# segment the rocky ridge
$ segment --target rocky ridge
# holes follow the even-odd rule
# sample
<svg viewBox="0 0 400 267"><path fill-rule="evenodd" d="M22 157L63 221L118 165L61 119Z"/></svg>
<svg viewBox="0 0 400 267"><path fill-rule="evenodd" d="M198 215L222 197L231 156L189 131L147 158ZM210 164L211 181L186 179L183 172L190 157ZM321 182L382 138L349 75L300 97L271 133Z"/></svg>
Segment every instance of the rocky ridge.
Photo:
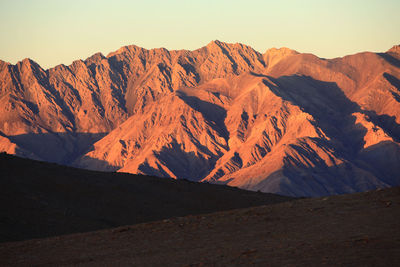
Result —
<svg viewBox="0 0 400 267"><path fill-rule="evenodd" d="M230 44L214 41L195 51L156 49L149 50L134 46L126 46L106 56L98 53L85 60L77 60L69 66L61 65L45 70L32 60L26 59L14 65L0 62L0 149L9 153L97 170L108 170L221 183L248 189L297 196L316 196L361 191L400 184L400 64L397 45L385 53L365 52L336 59L322 59L310 54L303 54L287 48L271 49L262 54L243 44Z"/></svg>

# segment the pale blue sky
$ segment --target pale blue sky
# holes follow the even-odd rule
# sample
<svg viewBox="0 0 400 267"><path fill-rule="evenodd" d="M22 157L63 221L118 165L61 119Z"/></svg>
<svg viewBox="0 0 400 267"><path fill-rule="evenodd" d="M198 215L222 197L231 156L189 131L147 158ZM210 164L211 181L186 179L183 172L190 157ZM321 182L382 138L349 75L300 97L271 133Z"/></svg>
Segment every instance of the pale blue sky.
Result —
<svg viewBox="0 0 400 267"><path fill-rule="evenodd" d="M303 52L310 52L322 57L331 58L363 51L385 51L395 44L400 44L400 0L275 0L248 0L244 1L230 0L201 0L197 1L183 0L143 0L139 1L117 0L108 1L100 0L0 0L0 59L14 63L27 57L32 58L45 68L52 67L58 64L70 64L74 59L85 58L99 51L106 55L124 45L134 44L147 48L164 47L168 49L197 49L216 39L227 42L239 42L247 44L262 53L268 48L285 46Z"/></svg>

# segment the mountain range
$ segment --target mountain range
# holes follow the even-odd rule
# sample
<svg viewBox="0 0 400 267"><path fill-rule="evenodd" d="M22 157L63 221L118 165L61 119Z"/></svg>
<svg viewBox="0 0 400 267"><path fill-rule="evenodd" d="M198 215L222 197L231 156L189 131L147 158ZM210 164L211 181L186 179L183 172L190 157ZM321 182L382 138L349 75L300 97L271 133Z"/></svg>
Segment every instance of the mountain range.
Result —
<svg viewBox="0 0 400 267"><path fill-rule="evenodd" d="M318 196L356 192L385 187L400 185L400 46L396 46L383 53L364 52L339 58L327 59L285 48L271 49L262 54L245 45L212 41L206 46L196 50L169 51L163 48L149 50L132 45L123 47L105 56L98 52L85 60L76 60L69 66L61 65L45 70L32 60L25 59L14 65L0 61L0 151L30 158L95 170L124 172L174 178L185 178L193 181L225 184L249 190L276 193L291 196Z"/></svg>

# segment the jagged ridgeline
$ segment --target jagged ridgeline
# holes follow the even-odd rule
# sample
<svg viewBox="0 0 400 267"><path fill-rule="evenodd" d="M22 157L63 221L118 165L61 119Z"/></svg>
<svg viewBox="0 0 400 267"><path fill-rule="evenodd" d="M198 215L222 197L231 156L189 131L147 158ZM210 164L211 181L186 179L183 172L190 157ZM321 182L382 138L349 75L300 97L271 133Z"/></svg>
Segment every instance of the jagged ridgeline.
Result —
<svg viewBox="0 0 400 267"><path fill-rule="evenodd" d="M0 61L0 150L21 156L91 169L127 172L227 184L251 190L258 190L294 196L316 196L361 191L400 184L400 47L396 46L384 53L365 52L336 59L323 59L310 54L302 54L286 48L268 50L262 54L243 44L230 44L214 41L195 51L156 49L148 50L135 46L126 46L106 56L98 53L85 60L74 61L70 66L61 65L45 70L28 58L14 65Z"/></svg>

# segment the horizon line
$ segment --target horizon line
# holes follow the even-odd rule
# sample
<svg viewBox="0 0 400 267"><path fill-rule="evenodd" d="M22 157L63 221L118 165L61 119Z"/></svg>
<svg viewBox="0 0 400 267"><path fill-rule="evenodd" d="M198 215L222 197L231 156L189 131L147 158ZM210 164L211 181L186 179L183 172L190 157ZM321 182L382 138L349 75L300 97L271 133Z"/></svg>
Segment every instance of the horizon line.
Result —
<svg viewBox="0 0 400 267"><path fill-rule="evenodd" d="M262 55L266 54L269 50L274 49L280 50L281 49L289 49L296 52L300 54L311 54L321 59L332 60L330 59L342 58L348 56L355 55L361 53L385 53L392 49L393 47L400 46L400 44L394 44L389 48L385 51L368 51L370 50L361 51L341 56L328 58L326 57L321 57L313 53L309 52L300 52L294 49L290 48L286 46L279 47L270 47L266 49L264 53L257 50L251 46L244 43L238 42L227 42L216 39L208 42L207 44L195 49L187 49L183 48L179 49L169 49L165 47L159 47L147 48L133 44L124 45L115 50L108 52L106 56L100 51L91 54L85 58L81 58L73 60L70 64L62 63L57 64L51 67L43 68L41 64L37 61L30 57L26 57L18 61L14 64L10 62L0 59L4 63L14 66L26 60L30 60L39 65L42 69L47 70L52 69L58 66L71 66L74 62L79 61L85 61L91 57L97 54L101 54L105 58L110 58L111 54L115 53L124 48L131 47L137 47L143 49L147 51L158 50L167 50L168 52L181 51L186 51L191 52L199 50L204 48L208 46L213 43L221 43L229 45L238 45L236 44L243 45L249 47L258 53Z"/></svg>

